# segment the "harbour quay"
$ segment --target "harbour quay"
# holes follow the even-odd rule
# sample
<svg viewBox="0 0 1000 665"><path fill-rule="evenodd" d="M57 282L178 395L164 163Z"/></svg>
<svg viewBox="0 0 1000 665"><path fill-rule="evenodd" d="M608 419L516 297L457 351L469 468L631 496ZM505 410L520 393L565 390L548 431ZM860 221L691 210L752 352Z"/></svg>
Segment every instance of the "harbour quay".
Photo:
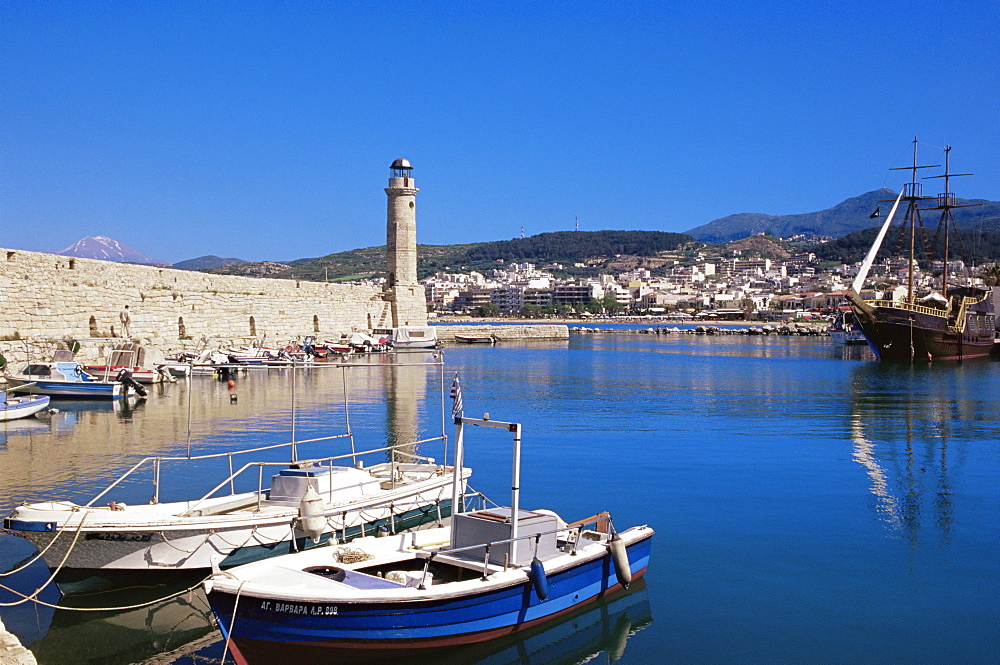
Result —
<svg viewBox="0 0 1000 665"><path fill-rule="evenodd" d="M575 326L569 327L569 332L575 334L640 334L663 335L677 334L700 335L751 335L798 336L817 336L824 337L828 336L828 323L808 323L790 322L781 324L769 324L757 326L722 325L709 325L699 324L682 328L675 326L660 326L636 328L610 328Z"/></svg>

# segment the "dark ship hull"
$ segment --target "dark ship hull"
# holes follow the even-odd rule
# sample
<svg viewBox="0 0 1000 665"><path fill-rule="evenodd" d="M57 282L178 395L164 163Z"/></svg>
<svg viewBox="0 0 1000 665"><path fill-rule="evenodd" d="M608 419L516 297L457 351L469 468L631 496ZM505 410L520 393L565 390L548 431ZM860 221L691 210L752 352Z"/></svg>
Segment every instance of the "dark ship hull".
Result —
<svg viewBox="0 0 1000 665"><path fill-rule="evenodd" d="M886 301L866 301L850 299L857 321L874 353L883 361L922 361L971 359L990 355L996 338L992 292L962 288L952 304L958 313L950 317L946 309Z"/></svg>

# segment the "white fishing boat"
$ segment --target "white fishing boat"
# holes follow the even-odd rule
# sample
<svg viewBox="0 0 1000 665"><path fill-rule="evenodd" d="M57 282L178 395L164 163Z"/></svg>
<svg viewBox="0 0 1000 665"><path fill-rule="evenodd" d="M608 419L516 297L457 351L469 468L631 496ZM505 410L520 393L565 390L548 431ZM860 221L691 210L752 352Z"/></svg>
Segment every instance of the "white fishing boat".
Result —
<svg viewBox="0 0 1000 665"><path fill-rule="evenodd" d="M226 567L304 548L308 537L315 543L354 538L383 529L391 533L429 521L438 521L449 515L456 486L463 491L471 470L435 462L435 458L416 454L414 446L439 440L444 447L448 437L442 436L357 452L347 419L347 433L303 441L294 441L294 411L291 442L224 453L144 458L84 505L60 499L28 503L16 507L4 521L4 528L19 532L39 549L45 562L65 579L90 571L174 571L209 568L214 556ZM228 465L214 487L190 500L160 502L160 488L168 480L168 470L185 478L186 470L212 458ZM297 453L303 445L323 444L338 439L350 439L350 453L302 460ZM152 475L152 499L147 503L124 503L114 496ZM267 461L280 449L290 450L291 463ZM387 460L365 466L364 460ZM236 491L249 485L257 486L249 491Z"/></svg>
<svg viewBox="0 0 1000 665"><path fill-rule="evenodd" d="M240 662L263 662L261 654L282 653L285 647L378 650L430 648L483 641L530 628L619 589L646 573L654 532L649 526L636 526L617 533L606 512L567 525L557 514L546 510L527 511L519 509L519 452L521 429L520 424L459 417L456 456L462 458L462 427L469 425L500 428L515 433L512 507L489 508L453 515L451 525L384 538L368 537L340 546L318 548L214 573L204 584L210 603L228 644Z"/></svg>
<svg viewBox="0 0 1000 665"><path fill-rule="evenodd" d="M410 463L389 462L363 469L337 465L345 460L329 458L290 465L272 476L270 488L185 501L129 505L118 501L98 505L108 490L83 506L65 500L21 504L4 521L4 528L17 531L44 553L43 557L52 570L184 570L209 568L213 557L222 556L225 567L305 548L304 521L323 522L314 534L318 542L350 538L385 527L391 532L449 515L453 469L425 461ZM177 460L150 457L132 469L127 476ZM227 486L240 472L257 471L263 465L250 462L214 490ZM464 468L458 474L463 484L472 473Z"/></svg>
<svg viewBox="0 0 1000 665"><path fill-rule="evenodd" d="M0 421L8 421L28 417L37 413L48 407L50 401L50 397L46 395L37 395L9 396L5 390L0 392Z"/></svg>
<svg viewBox="0 0 1000 665"><path fill-rule="evenodd" d="M428 326L409 326L407 327L397 327L389 329L377 329L372 332L374 337L385 337L388 345L397 350L422 350L435 348L438 344L438 340L435 328Z"/></svg>

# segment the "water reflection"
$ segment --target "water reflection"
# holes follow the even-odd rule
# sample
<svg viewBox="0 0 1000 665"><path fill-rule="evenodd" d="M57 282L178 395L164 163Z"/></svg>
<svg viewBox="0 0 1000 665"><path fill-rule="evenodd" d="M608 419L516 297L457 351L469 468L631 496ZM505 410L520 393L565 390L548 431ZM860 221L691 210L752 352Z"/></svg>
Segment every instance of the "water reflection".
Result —
<svg viewBox="0 0 1000 665"><path fill-rule="evenodd" d="M566 665L580 663L614 663L625 655L628 639L653 623L644 578L632 585L632 591L610 596L536 629L508 637L439 654L433 657L409 662L430 665Z"/></svg>
<svg viewBox="0 0 1000 665"><path fill-rule="evenodd" d="M158 656L165 662L164 654L193 651L202 646L219 640L206 597L199 587L175 598L148 606L119 611L82 611L78 609L57 609L44 636L29 646L38 661L47 665L136 663ZM89 609L113 606L119 607L140 604L184 590L198 583L200 576L189 577L185 580L174 577L169 584L138 587L90 596L63 597L60 601L61 606Z"/></svg>
<svg viewBox="0 0 1000 665"><path fill-rule="evenodd" d="M953 476L962 470L967 453L969 427L975 428L989 410L974 378L993 369L992 364L975 363L926 366L880 364L861 366L852 375L849 415L853 459L864 468L870 480L869 490L875 500L875 511L880 519L915 546L930 520L939 535L941 545L948 545L954 525ZM953 439L958 442L959 448L953 449Z"/></svg>
<svg viewBox="0 0 1000 665"><path fill-rule="evenodd" d="M408 456L419 454L416 442L438 434L427 434L428 430L444 423L421 423L421 417L429 378L438 376L440 367L432 364L436 359L436 354L427 352L411 352L397 355L400 362L385 365L383 373L386 407L386 436L387 446L396 446L391 455L398 461L406 462L412 459Z"/></svg>

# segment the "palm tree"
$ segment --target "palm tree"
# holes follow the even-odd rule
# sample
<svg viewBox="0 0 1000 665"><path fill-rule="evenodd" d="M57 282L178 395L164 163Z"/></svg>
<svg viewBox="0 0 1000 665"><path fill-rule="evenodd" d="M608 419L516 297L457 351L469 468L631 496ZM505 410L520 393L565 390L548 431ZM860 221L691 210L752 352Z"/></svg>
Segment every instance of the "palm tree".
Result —
<svg viewBox="0 0 1000 665"><path fill-rule="evenodd" d="M982 268L980 274L986 286L1000 286L1000 263L993 263Z"/></svg>

